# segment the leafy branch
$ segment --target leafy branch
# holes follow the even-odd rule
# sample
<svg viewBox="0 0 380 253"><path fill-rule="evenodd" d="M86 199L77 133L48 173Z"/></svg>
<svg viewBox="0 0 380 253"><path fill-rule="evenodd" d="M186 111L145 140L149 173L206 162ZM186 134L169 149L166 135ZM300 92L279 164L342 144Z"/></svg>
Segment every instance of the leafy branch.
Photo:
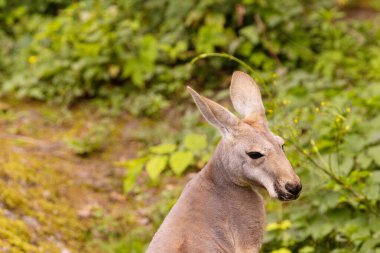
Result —
<svg viewBox="0 0 380 253"><path fill-rule="evenodd" d="M378 211L374 208L370 201L367 197L356 191L349 185L340 177L334 173L334 172L330 166L326 167L321 165L320 162L324 163L323 162L323 159L316 145L314 140L311 140L310 142L312 146L314 151L317 155L319 159L319 161L316 160L311 156L302 150L302 149L295 141L291 140L289 140L291 143L302 156L314 166L325 174L336 183L346 190L353 196L357 198L359 202L363 204L367 209L369 211L376 216L379 217L379 215Z"/></svg>

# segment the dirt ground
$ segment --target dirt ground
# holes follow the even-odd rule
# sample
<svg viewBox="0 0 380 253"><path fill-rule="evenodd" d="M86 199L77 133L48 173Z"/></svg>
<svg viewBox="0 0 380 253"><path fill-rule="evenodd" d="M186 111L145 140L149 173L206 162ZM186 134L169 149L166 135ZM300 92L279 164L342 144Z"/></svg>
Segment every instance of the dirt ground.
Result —
<svg viewBox="0 0 380 253"><path fill-rule="evenodd" d="M145 227L151 231L153 222L149 216L150 210L146 208L154 202L158 192L154 188L141 190L145 194L129 195L123 194L123 179L125 171L117 162L126 160L135 156L141 144L135 141L131 133L141 124L128 115L120 115L116 117L106 117L94 107L89 104L82 104L69 111L59 107L49 106L33 102L16 102L8 101L0 103L0 140L2 144L0 150L0 225L0 246L1 252L107 252L111 251L107 245L114 240L127 240L132 224L136 227ZM80 139L100 124L107 128L107 134L103 137L101 146L86 156L80 156L67 144L69 140ZM175 188L171 182L165 184L165 188L170 189Z"/></svg>

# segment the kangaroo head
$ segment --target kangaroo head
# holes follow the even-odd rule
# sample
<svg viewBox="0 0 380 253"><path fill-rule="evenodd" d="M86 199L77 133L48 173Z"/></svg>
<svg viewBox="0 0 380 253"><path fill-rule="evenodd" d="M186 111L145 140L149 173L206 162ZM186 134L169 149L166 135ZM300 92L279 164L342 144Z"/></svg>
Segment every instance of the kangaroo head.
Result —
<svg viewBox="0 0 380 253"><path fill-rule="evenodd" d="M218 153L219 157L217 157L221 162L226 173L233 183L243 186L260 186L265 188L269 193L271 197L284 201L296 199L299 195L302 188L300 180L294 171L284 152L283 146L284 140L270 131L265 115L265 111L258 86L250 76L242 72L237 71L233 74L230 88L231 98L234 107L244 118L240 119L225 108L217 103L202 96L189 87L188 88L197 106L207 121L213 125L221 132L223 137L220 144L221 151Z"/></svg>

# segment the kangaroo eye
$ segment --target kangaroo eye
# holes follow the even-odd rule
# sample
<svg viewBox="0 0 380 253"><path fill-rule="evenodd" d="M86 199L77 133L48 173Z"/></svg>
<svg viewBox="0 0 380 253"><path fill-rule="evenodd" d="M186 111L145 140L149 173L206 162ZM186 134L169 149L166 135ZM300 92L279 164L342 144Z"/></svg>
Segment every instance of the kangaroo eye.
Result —
<svg viewBox="0 0 380 253"><path fill-rule="evenodd" d="M248 152L247 154L250 158L254 159L258 159L264 156L262 153L258 152Z"/></svg>

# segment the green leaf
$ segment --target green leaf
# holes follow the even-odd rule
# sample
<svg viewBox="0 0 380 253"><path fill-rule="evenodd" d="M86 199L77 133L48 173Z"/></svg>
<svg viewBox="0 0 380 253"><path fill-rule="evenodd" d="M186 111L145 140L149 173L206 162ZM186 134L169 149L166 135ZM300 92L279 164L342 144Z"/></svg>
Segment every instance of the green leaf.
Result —
<svg viewBox="0 0 380 253"><path fill-rule="evenodd" d="M166 144L162 144L155 146L154 146L149 149L152 153L159 154L166 154L174 152L176 148L176 146L177 145L168 143Z"/></svg>
<svg viewBox="0 0 380 253"><path fill-rule="evenodd" d="M123 183L123 189L124 193L129 193L133 188L135 184L137 178L140 174L147 159L146 157L142 157L142 158L133 159L126 162L118 163L119 165L127 168L126 176Z"/></svg>
<svg viewBox="0 0 380 253"><path fill-rule="evenodd" d="M340 194L336 192L330 192L330 193L325 195L323 203L320 204L324 204L329 208L333 208L337 206L339 202L339 200Z"/></svg>
<svg viewBox="0 0 380 253"><path fill-rule="evenodd" d="M371 252L371 251L376 245L380 244L380 239L378 238L374 238L369 240L368 240L364 242L360 249L360 251L364 253L365 252Z"/></svg>
<svg viewBox="0 0 380 253"><path fill-rule="evenodd" d="M376 183L380 183L380 171L373 171L371 177L372 181Z"/></svg>
<svg viewBox="0 0 380 253"><path fill-rule="evenodd" d="M183 172L190 164L193 160L193 156L192 152L186 151L177 151L171 155L169 162L171 168L176 175L181 175Z"/></svg>
<svg viewBox="0 0 380 253"><path fill-rule="evenodd" d="M165 168L167 164L168 158L168 156L163 156L157 155L159 156L154 156L147 162L146 169L149 176L153 181L156 181L161 173Z"/></svg>
<svg viewBox="0 0 380 253"><path fill-rule="evenodd" d="M370 200L375 200L379 199L380 193L380 185L376 184L369 184L371 185L366 185L364 189L365 194L368 198Z"/></svg>
<svg viewBox="0 0 380 253"><path fill-rule="evenodd" d="M362 241L368 238L370 238L371 235L369 230L368 227L368 226L361 228L357 231L351 234L350 239L354 241Z"/></svg>
<svg viewBox="0 0 380 253"><path fill-rule="evenodd" d="M197 151L205 149L207 146L207 138L205 135L199 134L190 134L185 137L184 142L185 147L190 150Z"/></svg>
<svg viewBox="0 0 380 253"><path fill-rule="evenodd" d="M363 152L362 152L357 156L356 161L360 166L361 168L366 169L368 168L372 161L373 160L369 157Z"/></svg>
<svg viewBox="0 0 380 253"><path fill-rule="evenodd" d="M371 217L369 220L369 228L370 228L372 232L376 232L380 231L380 218L378 217Z"/></svg>
<svg viewBox="0 0 380 253"><path fill-rule="evenodd" d="M309 246L306 246L302 247L299 251L299 253L313 253L315 249L313 248L315 247Z"/></svg>
<svg viewBox="0 0 380 253"><path fill-rule="evenodd" d="M137 40L139 47L134 50L134 52L127 55L125 60L125 64L123 68L123 74L122 72L123 77L131 77L133 84L140 88L144 87L144 82L147 75L153 72L155 64L154 64L157 57L158 50L157 41L155 37L151 35L145 35Z"/></svg>
<svg viewBox="0 0 380 253"><path fill-rule="evenodd" d="M218 46L222 47L228 43L228 38L225 33L224 28L225 17L220 14L214 15L210 14L205 17L205 25L201 26L195 38L195 43L196 51L200 53L210 53L215 51L215 47Z"/></svg>
<svg viewBox="0 0 380 253"><path fill-rule="evenodd" d="M369 149L368 150L368 154L375 162L379 167L380 165L380 146L375 146L377 147L373 147Z"/></svg>
<svg viewBox="0 0 380 253"><path fill-rule="evenodd" d="M272 251L270 252L273 253L292 253L289 249L285 248L280 248L280 249Z"/></svg>
<svg viewBox="0 0 380 253"><path fill-rule="evenodd" d="M344 157L343 160L339 166L339 174L343 175L344 176L348 175L352 168L354 163L353 159L350 157Z"/></svg>
<svg viewBox="0 0 380 253"><path fill-rule="evenodd" d="M333 225L331 223L327 222L323 219L320 217L315 220L314 221L308 228L309 233L310 233L313 238L313 239L317 240L325 236L330 233L333 229Z"/></svg>
<svg viewBox="0 0 380 253"><path fill-rule="evenodd" d="M256 45L259 41L259 33L257 27L253 25L252 25L242 28L239 32L240 34L244 36L254 45Z"/></svg>
<svg viewBox="0 0 380 253"><path fill-rule="evenodd" d="M351 134L353 135L347 135L349 136L345 137L344 143L344 147L348 150L354 153L358 153L359 152L363 149L366 144L366 140L362 136L355 134Z"/></svg>

